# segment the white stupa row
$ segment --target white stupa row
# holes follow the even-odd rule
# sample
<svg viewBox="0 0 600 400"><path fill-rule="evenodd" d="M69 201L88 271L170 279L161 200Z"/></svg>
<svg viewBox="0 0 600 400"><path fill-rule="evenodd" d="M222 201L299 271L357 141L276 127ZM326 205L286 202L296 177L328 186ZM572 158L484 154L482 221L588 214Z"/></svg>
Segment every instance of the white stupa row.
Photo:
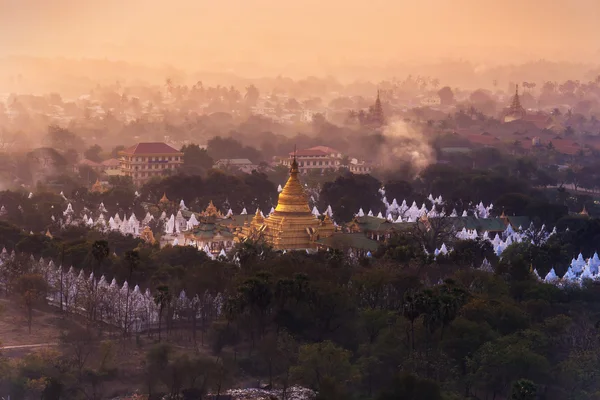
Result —
<svg viewBox="0 0 600 400"><path fill-rule="evenodd" d="M424 202L419 208L414 200L409 208L405 199L399 206L395 198L390 205L384 195L382 200L386 208L386 214L379 212L376 218L386 219L391 222L399 223L404 222L414 222L423 216L434 217L442 217L444 216L457 217L458 215L455 209L449 215L444 208L441 208L443 202L441 196L434 200L432 194L429 199L434 204L429 210ZM493 208L492 204L486 207L481 202L472 209L471 214L478 218L488 218ZM375 216L371 210L366 214L361 207L355 216L359 217L370 216ZM469 213L465 210L462 214L463 217L469 216Z"/></svg>
<svg viewBox="0 0 600 400"><path fill-rule="evenodd" d="M131 289L129 284L125 281L120 287L114 279L109 283L104 275L97 279L92 273L86 277L83 270L77 271L72 267L66 272L51 261L47 262L42 258L35 265L36 272L43 276L49 287L48 297L49 303L58 307L62 301L62 306L72 312L80 313L87 316L86 308L90 303L90 297L92 295L104 313L97 313L103 322L134 332L149 328L158 322L159 311L153 295L148 288L143 292L137 284ZM178 297L173 299L171 305L175 311L175 318L189 312L191 306L196 309L198 319L210 308L211 313L220 314L223 302L221 294L213 295L207 292L202 294L202 303L198 295L191 298L182 290ZM14 251L10 255L4 248L0 255L0 283L5 284L1 277L4 276L5 260L15 256ZM60 289L62 285L62 295Z"/></svg>
<svg viewBox="0 0 600 400"><path fill-rule="evenodd" d="M577 258L572 259L571 263L568 268L567 271L562 278L558 277L553 267L543 279L543 282L557 284L580 284L586 280L591 280L600 281L600 276L599 272L600 266L600 259L596 251L593 256L586 260L584 259L582 254L580 253ZM538 270L534 270L534 275L540 280L542 280L537 271Z"/></svg>

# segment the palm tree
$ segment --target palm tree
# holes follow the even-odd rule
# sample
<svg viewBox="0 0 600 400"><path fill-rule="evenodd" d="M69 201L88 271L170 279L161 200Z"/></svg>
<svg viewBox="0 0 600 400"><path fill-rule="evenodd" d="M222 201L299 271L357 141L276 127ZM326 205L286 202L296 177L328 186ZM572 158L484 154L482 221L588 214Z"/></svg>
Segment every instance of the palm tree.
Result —
<svg viewBox="0 0 600 400"><path fill-rule="evenodd" d="M91 252L93 256L97 263L97 267L99 268L104 260L108 257L109 253L109 246L107 240L98 240L93 243ZM93 266L92 272L94 273L94 277L96 277L96 271Z"/></svg>
<svg viewBox="0 0 600 400"><path fill-rule="evenodd" d="M250 106L254 106L258 100L260 94L257 88L252 83L250 86L246 87L246 92L244 96L244 98L248 104Z"/></svg>
<svg viewBox="0 0 600 400"><path fill-rule="evenodd" d="M158 322L158 326L159 342L161 341L161 327L162 315L164 308L168 306L172 300L172 296L167 285L161 285L156 288L156 292L154 296L154 302L159 308Z"/></svg>

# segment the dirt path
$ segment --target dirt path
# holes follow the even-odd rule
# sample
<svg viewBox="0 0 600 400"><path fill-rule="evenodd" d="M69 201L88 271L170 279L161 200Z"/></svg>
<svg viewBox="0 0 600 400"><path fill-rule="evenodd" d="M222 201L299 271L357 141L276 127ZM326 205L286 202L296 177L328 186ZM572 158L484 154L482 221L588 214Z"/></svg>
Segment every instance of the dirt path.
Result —
<svg viewBox="0 0 600 400"><path fill-rule="evenodd" d="M41 344L36 344L20 345L16 345L2 346L1 345L0 350L4 350L23 349L37 348L46 347L51 347L60 345L57 343L43 343Z"/></svg>

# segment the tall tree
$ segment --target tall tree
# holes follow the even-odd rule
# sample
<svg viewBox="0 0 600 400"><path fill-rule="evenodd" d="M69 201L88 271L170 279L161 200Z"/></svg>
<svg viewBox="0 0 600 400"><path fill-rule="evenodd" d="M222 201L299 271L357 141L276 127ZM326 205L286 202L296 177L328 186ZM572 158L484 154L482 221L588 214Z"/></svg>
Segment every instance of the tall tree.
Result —
<svg viewBox="0 0 600 400"><path fill-rule="evenodd" d="M18 291L25 306L27 313L28 329L29 335L31 333L33 314L33 307L39 302L46 298L47 284L43 276L36 274L25 274L20 277L17 283Z"/></svg>

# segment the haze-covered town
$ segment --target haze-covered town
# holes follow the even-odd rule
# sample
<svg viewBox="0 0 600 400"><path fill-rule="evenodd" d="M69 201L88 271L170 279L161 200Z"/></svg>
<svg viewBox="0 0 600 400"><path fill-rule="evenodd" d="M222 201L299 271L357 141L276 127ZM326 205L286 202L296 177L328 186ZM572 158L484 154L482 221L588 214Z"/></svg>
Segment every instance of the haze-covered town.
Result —
<svg viewBox="0 0 600 400"><path fill-rule="evenodd" d="M334 0L298 4L262 0L257 3L141 0L92 2L26 0L0 3L0 345L0 395L3 399L236 400L484 400L590 400L598 398L600 285L600 54L596 41L600 4L583 0L520 3L465 0L462 5L440 0L412 4L379 0L370 5Z"/></svg>

